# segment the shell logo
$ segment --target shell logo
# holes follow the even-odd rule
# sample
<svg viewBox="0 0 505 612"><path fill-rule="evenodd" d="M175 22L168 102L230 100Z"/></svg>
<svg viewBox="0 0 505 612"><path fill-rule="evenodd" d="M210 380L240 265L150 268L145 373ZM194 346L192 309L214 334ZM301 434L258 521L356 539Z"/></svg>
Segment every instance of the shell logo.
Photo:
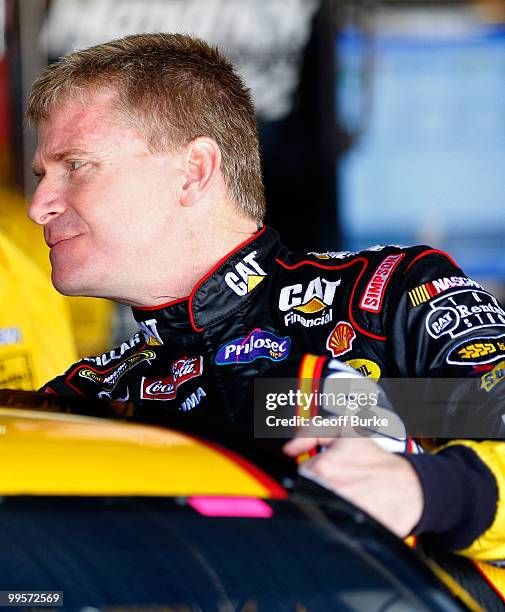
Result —
<svg viewBox="0 0 505 612"><path fill-rule="evenodd" d="M335 327L328 337L326 344L326 348L331 352L333 357L335 358L351 350L353 341L356 337L355 331L350 324L344 321L340 321Z"/></svg>

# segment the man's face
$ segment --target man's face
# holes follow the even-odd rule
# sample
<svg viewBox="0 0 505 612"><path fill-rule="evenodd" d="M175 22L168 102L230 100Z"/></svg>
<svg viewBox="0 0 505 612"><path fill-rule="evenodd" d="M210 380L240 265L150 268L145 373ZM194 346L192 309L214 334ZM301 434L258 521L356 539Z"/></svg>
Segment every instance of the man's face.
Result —
<svg viewBox="0 0 505 612"><path fill-rule="evenodd" d="M103 93L89 98L85 105L75 100L68 100L39 125L38 146L34 158L34 170L40 181L31 203L29 213L32 220L44 226L44 236L50 248L53 283L60 292L70 295L83 295L109 297L136 304L134 297L143 283L148 287L163 270L160 254L163 250L165 268L168 247L177 234L177 214L176 195L184 177L179 155L154 155L149 152L146 141L121 123L108 104L112 94Z"/></svg>

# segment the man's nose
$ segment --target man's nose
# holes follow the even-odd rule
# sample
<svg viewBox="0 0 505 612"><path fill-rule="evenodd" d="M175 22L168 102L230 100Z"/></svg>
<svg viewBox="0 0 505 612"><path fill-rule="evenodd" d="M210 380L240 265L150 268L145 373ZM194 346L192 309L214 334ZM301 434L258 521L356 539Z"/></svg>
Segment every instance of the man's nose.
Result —
<svg viewBox="0 0 505 612"><path fill-rule="evenodd" d="M63 198L61 193L44 178L38 186L31 200L28 211L29 218L36 223L41 225L45 225L52 219L62 214L66 209Z"/></svg>

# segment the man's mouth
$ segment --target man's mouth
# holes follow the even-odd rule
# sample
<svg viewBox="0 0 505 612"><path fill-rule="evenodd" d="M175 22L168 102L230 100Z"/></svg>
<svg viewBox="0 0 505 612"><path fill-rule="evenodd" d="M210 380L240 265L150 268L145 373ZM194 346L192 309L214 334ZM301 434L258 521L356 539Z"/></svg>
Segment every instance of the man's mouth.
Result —
<svg viewBox="0 0 505 612"><path fill-rule="evenodd" d="M51 248L52 248L58 244L68 241L78 236L78 234L74 235L68 236L54 237L45 240L50 249Z"/></svg>

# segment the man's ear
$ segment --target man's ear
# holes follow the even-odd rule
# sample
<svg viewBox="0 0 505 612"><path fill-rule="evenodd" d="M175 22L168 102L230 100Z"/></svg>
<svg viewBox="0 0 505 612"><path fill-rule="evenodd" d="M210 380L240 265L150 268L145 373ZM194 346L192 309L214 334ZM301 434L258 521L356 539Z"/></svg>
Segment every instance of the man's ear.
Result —
<svg viewBox="0 0 505 612"><path fill-rule="evenodd" d="M221 152L216 142L210 138L204 137L198 137L186 146L185 157L185 165L186 179L181 189L180 198L181 203L185 206L193 206L208 190L212 185L220 172L221 162Z"/></svg>

